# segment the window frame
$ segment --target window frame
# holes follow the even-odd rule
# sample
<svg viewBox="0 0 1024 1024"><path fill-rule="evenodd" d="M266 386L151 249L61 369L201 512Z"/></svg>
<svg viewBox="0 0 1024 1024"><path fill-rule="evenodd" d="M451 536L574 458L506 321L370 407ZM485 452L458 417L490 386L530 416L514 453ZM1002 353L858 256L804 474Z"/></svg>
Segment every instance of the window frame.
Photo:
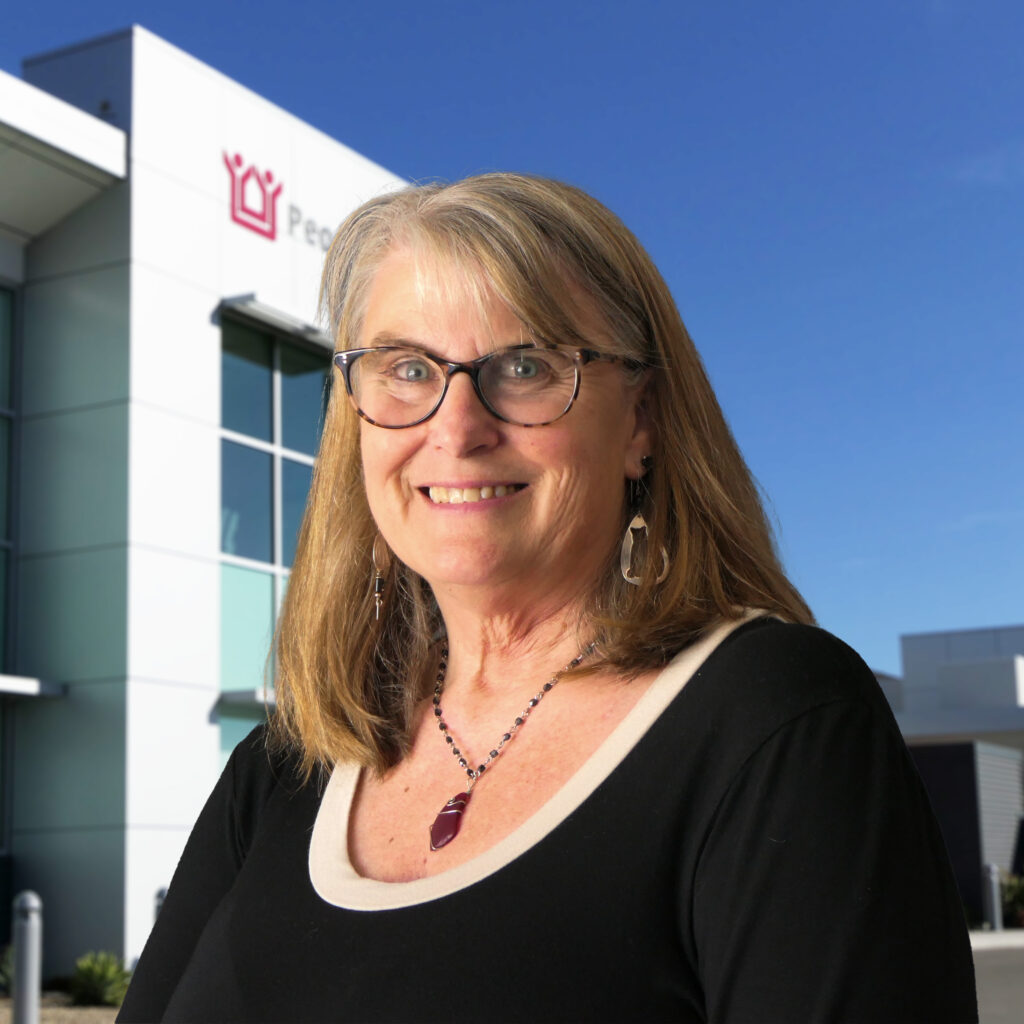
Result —
<svg viewBox="0 0 1024 1024"><path fill-rule="evenodd" d="M318 414L320 431L334 381L332 360L334 347L327 334L257 302L250 295L220 303L214 321L220 328L220 368L223 375L225 324L254 332L270 342L271 395L270 441L224 426L224 379L220 379L220 414L217 434L219 473L219 506L223 518L224 502L224 443L228 442L271 456L271 562L226 552L222 548L224 536L221 518L219 547L220 587L224 586L224 567L253 571L271 578L270 644L292 567L284 564L285 546L285 459L309 468L311 474L317 456L284 445L282 352L286 349L322 358L325 377ZM230 678L223 673L223 651L218 676L217 717L232 721L241 718L254 724L274 702L272 662L268 662L270 675L254 679L252 689L224 688ZM222 594L218 635L222 646L225 640L224 607ZM221 760L225 761L228 753L222 733Z"/></svg>
<svg viewBox="0 0 1024 1024"><path fill-rule="evenodd" d="M219 551L221 563L272 574L274 578L274 615L279 614L286 579L290 576L291 567L284 564L284 458L313 468L316 456L283 445L281 350L284 345L325 359L326 392L322 398L320 416L324 413L332 384L331 362L333 347L328 337L315 329L295 322L294 330L282 329L290 319L258 306L263 315L249 313L254 303L243 300L239 303L223 303L221 309L221 351L223 355L223 324L228 321L268 337L271 343L271 442L223 426L223 403L217 436L223 452L223 441L229 441L270 455L272 468L271 514L272 518L272 561L269 562ZM223 500L223 470L221 476L221 504Z"/></svg>
<svg viewBox="0 0 1024 1024"><path fill-rule="evenodd" d="M9 372L10 386L9 405L0 405L0 417L8 422L7 474L5 499L6 503L6 535L0 533L0 549L6 553L6 565L0 579L0 586L3 590L3 642L0 646L0 673L7 674L13 671L17 663L17 557L19 530L17 483L20 478L22 314L22 287L17 283L0 276L0 290L9 294L11 303L10 322L11 335Z"/></svg>

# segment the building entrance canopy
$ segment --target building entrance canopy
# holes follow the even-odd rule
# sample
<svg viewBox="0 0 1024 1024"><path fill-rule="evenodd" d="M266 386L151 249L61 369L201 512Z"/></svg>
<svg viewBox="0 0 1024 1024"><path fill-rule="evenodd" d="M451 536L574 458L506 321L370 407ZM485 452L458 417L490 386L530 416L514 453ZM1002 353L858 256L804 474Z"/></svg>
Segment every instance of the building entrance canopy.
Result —
<svg viewBox="0 0 1024 1024"><path fill-rule="evenodd" d="M126 133L4 72L0 72L0 237L23 246L55 225L74 211L126 176Z"/></svg>

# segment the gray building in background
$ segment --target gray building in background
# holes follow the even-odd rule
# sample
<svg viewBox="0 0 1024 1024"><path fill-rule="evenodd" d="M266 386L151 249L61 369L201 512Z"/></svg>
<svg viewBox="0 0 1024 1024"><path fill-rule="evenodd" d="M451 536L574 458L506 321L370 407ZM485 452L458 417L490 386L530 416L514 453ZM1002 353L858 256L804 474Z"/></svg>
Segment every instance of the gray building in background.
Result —
<svg viewBox="0 0 1024 1024"><path fill-rule="evenodd" d="M983 873L986 865L995 864L1005 873L1024 873L1024 675L1024 625L995 628L908 635L901 638L903 677L878 676L917 764L938 816L969 917L976 922L983 918Z"/></svg>

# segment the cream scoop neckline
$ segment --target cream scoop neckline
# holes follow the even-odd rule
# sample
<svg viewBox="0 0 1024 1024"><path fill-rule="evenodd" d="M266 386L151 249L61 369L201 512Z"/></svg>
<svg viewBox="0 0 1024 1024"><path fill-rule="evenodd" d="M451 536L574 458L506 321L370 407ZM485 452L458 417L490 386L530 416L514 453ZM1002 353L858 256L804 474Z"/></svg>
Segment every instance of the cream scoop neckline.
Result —
<svg viewBox="0 0 1024 1024"><path fill-rule="evenodd" d="M739 619L721 623L696 642L682 651L662 670L623 720L558 792L518 828L480 855L439 874L404 882L385 882L360 876L350 862L348 851L349 816L361 769L351 762L336 765L326 786L312 832L309 853L309 875L314 889L324 901L342 908L366 911L400 909L446 897L495 873L542 840L588 798L619 765L715 649L735 629L765 612L751 611Z"/></svg>

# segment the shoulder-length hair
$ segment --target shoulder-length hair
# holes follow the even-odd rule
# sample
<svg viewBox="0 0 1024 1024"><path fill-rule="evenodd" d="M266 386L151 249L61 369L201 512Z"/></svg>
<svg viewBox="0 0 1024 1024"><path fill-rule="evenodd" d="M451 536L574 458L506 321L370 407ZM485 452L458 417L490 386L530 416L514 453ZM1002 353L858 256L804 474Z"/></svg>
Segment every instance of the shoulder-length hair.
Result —
<svg viewBox="0 0 1024 1024"><path fill-rule="evenodd" d="M648 531L639 586L624 583L616 551L588 608L581 631L600 640L594 667L614 668L627 677L664 664L714 622L737 617L747 608L759 608L799 623L814 619L780 565L758 492L665 282L634 235L597 200L570 185L531 176L495 172L450 184L414 186L373 199L352 213L339 229L325 261L320 304L338 349L358 347L369 284L385 255L403 246L504 301L533 339L606 350L648 368L643 401L654 430L652 467L639 489L623 480L622 531L641 500ZM380 620L374 617L372 552L377 532L363 488L358 417L336 378L275 645L277 708L271 729L279 741L298 748L305 771L353 760L381 771L400 760L408 746L413 710L429 689L442 623L428 583L395 558L385 558L386 598ZM580 298L605 328L600 338L581 335ZM663 548L669 558L668 574L660 581Z"/></svg>

